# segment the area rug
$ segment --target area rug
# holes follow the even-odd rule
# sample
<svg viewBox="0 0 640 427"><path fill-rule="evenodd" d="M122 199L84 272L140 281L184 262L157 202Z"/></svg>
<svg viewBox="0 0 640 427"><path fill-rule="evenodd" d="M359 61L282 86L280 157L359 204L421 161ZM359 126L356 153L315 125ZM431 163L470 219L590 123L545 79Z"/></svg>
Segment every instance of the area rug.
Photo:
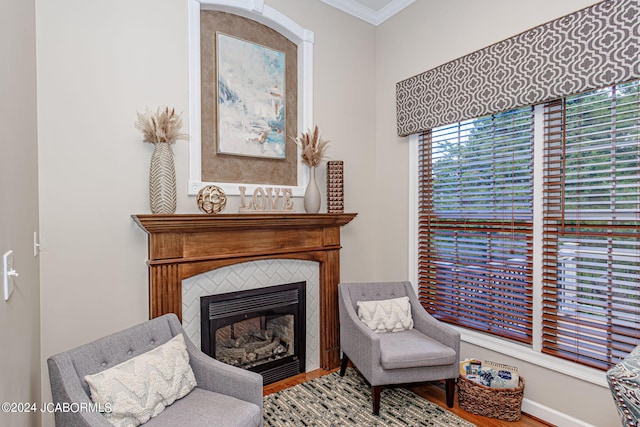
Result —
<svg viewBox="0 0 640 427"><path fill-rule="evenodd" d="M344 377L340 377L338 372L323 376L264 397L264 425L277 427L288 426L316 426L320 427L347 426L369 427L378 426L432 426L441 427L450 426L471 427L475 425L432 403L412 392L403 388L395 388L383 389L381 396L380 412L379 416L372 415L371 391L367 381L355 370L349 367Z"/></svg>

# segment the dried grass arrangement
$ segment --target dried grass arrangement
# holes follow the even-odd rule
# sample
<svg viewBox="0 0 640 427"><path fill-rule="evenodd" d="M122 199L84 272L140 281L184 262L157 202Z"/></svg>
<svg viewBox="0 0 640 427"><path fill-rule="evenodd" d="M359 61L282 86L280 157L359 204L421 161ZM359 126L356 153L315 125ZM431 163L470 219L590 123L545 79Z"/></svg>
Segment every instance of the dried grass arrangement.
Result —
<svg viewBox="0 0 640 427"><path fill-rule="evenodd" d="M313 133L309 131L300 135L299 137L295 139L296 144L301 148L301 159L302 163L310 167L315 167L323 160L326 150L329 144L329 140L322 140L317 126L315 126Z"/></svg>
<svg viewBox="0 0 640 427"><path fill-rule="evenodd" d="M172 143L179 139L188 140L188 134L182 133L180 131L182 127L182 113L176 113L174 108L163 106L156 109L155 113L147 109L144 113L137 112L138 121L134 124L136 128L141 131L144 137L143 141L153 143L163 142Z"/></svg>

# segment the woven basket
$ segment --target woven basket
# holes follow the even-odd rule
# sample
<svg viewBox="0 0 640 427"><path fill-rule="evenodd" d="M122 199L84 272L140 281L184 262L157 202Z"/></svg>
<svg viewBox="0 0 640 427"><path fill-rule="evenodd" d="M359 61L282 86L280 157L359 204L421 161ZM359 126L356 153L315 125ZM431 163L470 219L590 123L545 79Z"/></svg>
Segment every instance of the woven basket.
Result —
<svg viewBox="0 0 640 427"><path fill-rule="evenodd" d="M523 398L523 392L525 384L525 379L520 376L518 388L492 388L475 382L461 375L458 381L458 398L459 406L466 411L471 413L495 418L508 421L518 421L521 417L521 405Z"/></svg>

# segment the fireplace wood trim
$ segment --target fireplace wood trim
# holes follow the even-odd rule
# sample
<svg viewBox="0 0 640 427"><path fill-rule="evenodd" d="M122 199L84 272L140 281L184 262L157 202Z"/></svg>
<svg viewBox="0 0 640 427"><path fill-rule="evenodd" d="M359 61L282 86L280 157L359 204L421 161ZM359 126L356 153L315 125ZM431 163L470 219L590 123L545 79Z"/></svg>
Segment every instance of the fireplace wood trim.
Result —
<svg viewBox="0 0 640 427"><path fill-rule="evenodd" d="M264 259L299 259L319 262L320 342L320 365L324 370L339 367L339 331L337 285L340 281L340 228L353 220L357 214L353 213L325 214L223 214L213 215L191 214L158 214L132 215L133 219L148 235L149 297L149 316L154 318L167 313L175 313L182 319L182 280L207 271L239 263Z"/></svg>

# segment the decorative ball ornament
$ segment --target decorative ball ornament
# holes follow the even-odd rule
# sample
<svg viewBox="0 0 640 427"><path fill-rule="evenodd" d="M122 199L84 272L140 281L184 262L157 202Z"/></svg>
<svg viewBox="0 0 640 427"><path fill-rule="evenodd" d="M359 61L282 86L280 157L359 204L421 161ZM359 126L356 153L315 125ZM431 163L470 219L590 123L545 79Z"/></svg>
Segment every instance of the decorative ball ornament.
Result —
<svg viewBox="0 0 640 427"><path fill-rule="evenodd" d="M197 202L199 209L203 212L209 214L216 214L220 212L225 208L227 199L225 192L219 187L214 185L210 185L202 188L198 193Z"/></svg>

